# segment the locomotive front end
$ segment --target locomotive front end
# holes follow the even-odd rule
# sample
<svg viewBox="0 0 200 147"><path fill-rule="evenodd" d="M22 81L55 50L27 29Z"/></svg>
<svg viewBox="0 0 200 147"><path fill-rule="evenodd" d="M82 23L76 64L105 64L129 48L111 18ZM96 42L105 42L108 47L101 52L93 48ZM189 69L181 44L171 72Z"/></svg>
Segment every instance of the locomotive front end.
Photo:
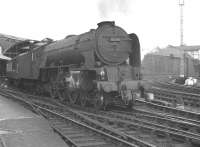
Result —
<svg viewBox="0 0 200 147"><path fill-rule="evenodd" d="M140 56L139 47L139 41L137 35L133 40L121 27L115 26L114 22L102 22L97 25L99 26L96 32L96 45L95 52L98 59L101 64L101 68L97 71L99 74L100 79L97 83L97 87L101 94L101 101L105 98L105 103L117 105L124 105L132 106L133 102L136 97L136 93L137 93L139 88L140 68L140 64L135 64L136 59L132 59L136 56ZM134 46L136 41L137 45L138 46ZM139 58L136 60L140 60L140 57ZM136 61L139 63L141 61Z"/></svg>
<svg viewBox="0 0 200 147"><path fill-rule="evenodd" d="M117 26L116 27L114 22L109 22L105 21L107 22L102 22L98 24L98 27L95 34L96 42L95 51L96 55L101 62L108 65L117 65L121 64L127 60L131 51L131 39L129 38L127 33L121 28Z"/></svg>

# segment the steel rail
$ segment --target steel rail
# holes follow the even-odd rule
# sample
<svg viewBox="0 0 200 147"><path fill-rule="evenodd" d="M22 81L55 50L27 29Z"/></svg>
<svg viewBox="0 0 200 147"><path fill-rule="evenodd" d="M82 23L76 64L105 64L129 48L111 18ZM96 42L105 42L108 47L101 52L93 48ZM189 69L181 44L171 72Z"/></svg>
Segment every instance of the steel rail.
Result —
<svg viewBox="0 0 200 147"><path fill-rule="evenodd" d="M168 125L166 126L177 128L183 130L183 131L186 130L189 132L194 133L199 133L200 135L200 125L195 123L192 123L187 120L183 120L178 118L176 119L168 116L170 115L165 115L148 111L142 111L138 109L134 109L133 112L119 111L113 111L109 113L112 113L114 116L115 114L117 115L121 114L122 115L128 116L132 118L133 117L143 120L149 121L153 123L161 124Z"/></svg>
<svg viewBox="0 0 200 147"><path fill-rule="evenodd" d="M159 131L163 133L168 134L168 136L176 136L184 138L182 139L191 140L198 140L200 144L200 134L189 132L177 129L162 125L149 122L148 121L135 118L132 117L132 118L125 116L120 116L122 115L115 114L115 116L103 113L105 114L103 115L99 115L91 113L81 112L86 114L85 115L91 116L94 117L106 119L110 121L110 120L116 122L120 123L120 124L124 123L129 126L132 125L133 125L137 128L150 129L154 132ZM117 115L117 118L116 116Z"/></svg>
<svg viewBox="0 0 200 147"><path fill-rule="evenodd" d="M166 129L171 130L175 132L179 132L183 134L193 135L199 137L200 135L200 125L194 124L195 123L190 123L178 120L177 120L170 118L158 116L152 116L154 115L153 113L149 114L145 114L137 113L137 114L133 112L127 112L127 113L123 111L124 112L110 112L111 116L113 115L118 118L123 118L126 120L134 121L143 123L149 125L155 126L156 128L156 124L159 127Z"/></svg>
<svg viewBox="0 0 200 147"><path fill-rule="evenodd" d="M171 133L171 136L173 132L166 132L166 130L165 130L162 132ZM189 133L185 132L188 136L186 136L184 137L189 137L189 135ZM154 126L156 125L153 124L148 124ZM175 134L177 135L181 135L182 134ZM196 135L194 134L190 134L191 135ZM196 139L194 138L189 138L192 139ZM184 132L184 131L182 132L183 134ZM158 124L157 127L159 126ZM159 131L161 130L156 130ZM180 130L175 130L178 131ZM38 103L40 103L39 101ZM160 127L162 127L161 125ZM170 129L169 127L168 129ZM172 131L171 129L170 131ZM175 131L174 129L173 131ZM50 107L51 107L51 106L50 105ZM143 121L143 123L144 123L144 122ZM140 126L140 128L141 128L141 127ZM182 137L183 137L183 136L182 136Z"/></svg>
<svg viewBox="0 0 200 147"><path fill-rule="evenodd" d="M199 124L198 123L200 124L200 113L197 113L185 110L174 108L166 106L164 106L152 103L153 102L148 102L144 100L140 99L136 99L136 101L137 105L138 105L144 109L146 109L145 107L150 108L152 111L152 109L160 112L165 113L172 115L175 115L172 117L178 117L176 118L180 117L178 118L184 117L192 122ZM144 107L143 107L141 106L146 106Z"/></svg>
<svg viewBox="0 0 200 147"><path fill-rule="evenodd" d="M184 105L188 105L192 107L199 107L200 105L200 95L198 94L188 93L179 91L171 90L161 88L157 88L155 87L150 90L149 91L154 93L157 99L158 98L167 97L171 99L171 101L174 100L178 101L178 99L179 99L183 100L184 104Z"/></svg>
<svg viewBox="0 0 200 147"><path fill-rule="evenodd" d="M198 87L192 87L178 84L169 82L165 82L153 81L155 82L151 82L151 84L157 87L162 87L167 89L171 89L175 90L174 89L179 91L188 92L186 93L200 94L200 88Z"/></svg>
<svg viewBox="0 0 200 147"><path fill-rule="evenodd" d="M144 141L142 141L139 139L127 136L127 135L117 131L111 128L103 126L102 124L95 121L91 119L87 118L86 119L84 115L81 115L73 112L72 110L71 112L77 115L83 119L86 124L90 124L92 127L96 126L96 128L100 128L104 131L109 135L112 134L111 136L115 138L112 139L117 139L117 141L120 141L129 146L135 146L133 147L137 146L148 147L153 147L155 146ZM43 107L36 105L38 104L32 104L30 105L34 105L38 109L45 109L52 113L58 113L52 111L48 108L41 108ZM24 101L25 100L18 97L16 95L12 95L11 93L11 96L16 98L17 97L18 99L19 101L19 99ZM60 116L65 117L64 115L60 114L59 114ZM30 103L30 101L28 102ZM32 101L31 103L33 103ZM48 106L49 108L49 105Z"/></svg>

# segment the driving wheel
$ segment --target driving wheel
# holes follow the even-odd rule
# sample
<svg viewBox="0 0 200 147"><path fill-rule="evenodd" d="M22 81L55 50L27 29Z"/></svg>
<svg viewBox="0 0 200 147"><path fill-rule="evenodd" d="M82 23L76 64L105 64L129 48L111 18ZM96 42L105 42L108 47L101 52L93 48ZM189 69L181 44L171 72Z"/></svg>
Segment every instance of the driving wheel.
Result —
<svg viewBox="0 0 200 147"><path fill-rule="evenodd" d="M88 97L86 96L88 96L84 91L81 95L81 98L80 102L82 107L85 107L87 105Z"/></svg>
<svg viewBox="0 0 200 147"><path fill-rule="evenodd" d="M94 102L94 105L95 109L100 110L101 109L105 109L106 107L104 106L106 106L104 102L105 100L104 94L102 93L98 93Z"/></svg>
<svg viewBox="0 0 200 147"><path fill-rule="evenodd" d="M71 104L75 104L77 101L79 97L79 93L75 91L74 91L70 93L69 98Z"/></svg>
<svg viewBox="0 0 200 147"><path fill-rule="evenodd" d="M59 89L58 92L58 98L62 101L63 101L67 100L69 96L67 90L63 88L64 89Z"/></svg>
<svg viewBox="0 0 200 147"><path fill-rule="evenodd" d="M50 83L49 89L50 93L50 96L53 98L57 98L58 94L57 96L57 92L56 85L54 83Z"/></svg>

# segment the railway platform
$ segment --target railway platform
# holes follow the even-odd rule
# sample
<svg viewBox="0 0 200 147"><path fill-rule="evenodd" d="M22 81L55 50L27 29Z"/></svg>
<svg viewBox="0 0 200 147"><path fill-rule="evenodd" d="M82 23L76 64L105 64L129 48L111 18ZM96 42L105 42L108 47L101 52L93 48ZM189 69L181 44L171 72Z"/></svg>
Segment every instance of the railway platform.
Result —
<svg viewBox="0 0 200 147"><path fill-rule="evenodd" d="M2 96L0 96L0 147L66 147L67 145L52 129L46 120L40 116L37 115L26 109L22 106L10 100L5 98Z"/></svg>

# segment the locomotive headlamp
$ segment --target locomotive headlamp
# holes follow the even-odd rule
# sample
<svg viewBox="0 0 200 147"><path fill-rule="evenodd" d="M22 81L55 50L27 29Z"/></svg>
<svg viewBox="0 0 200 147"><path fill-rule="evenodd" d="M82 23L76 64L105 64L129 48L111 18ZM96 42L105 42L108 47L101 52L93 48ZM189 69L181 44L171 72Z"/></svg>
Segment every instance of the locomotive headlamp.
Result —
<svg viewBox="0 0 200 147"><path fill-rule="evenodd" d="M105 80L106 78L106 73L104 68L102 68L100 72L101 80Z"/></svg>
<svg viewBox="0 0 200 147"><path fill-rule="evenodd" d="M101 102L105 101L104 100L104 98L102 94L100 98Z"/></svg>
<svg viewBox="0 0 200 147"><path fill-rule="evenodd" d="M105 71L103 69L100 73L101 76L105 76Z"/></svg>

